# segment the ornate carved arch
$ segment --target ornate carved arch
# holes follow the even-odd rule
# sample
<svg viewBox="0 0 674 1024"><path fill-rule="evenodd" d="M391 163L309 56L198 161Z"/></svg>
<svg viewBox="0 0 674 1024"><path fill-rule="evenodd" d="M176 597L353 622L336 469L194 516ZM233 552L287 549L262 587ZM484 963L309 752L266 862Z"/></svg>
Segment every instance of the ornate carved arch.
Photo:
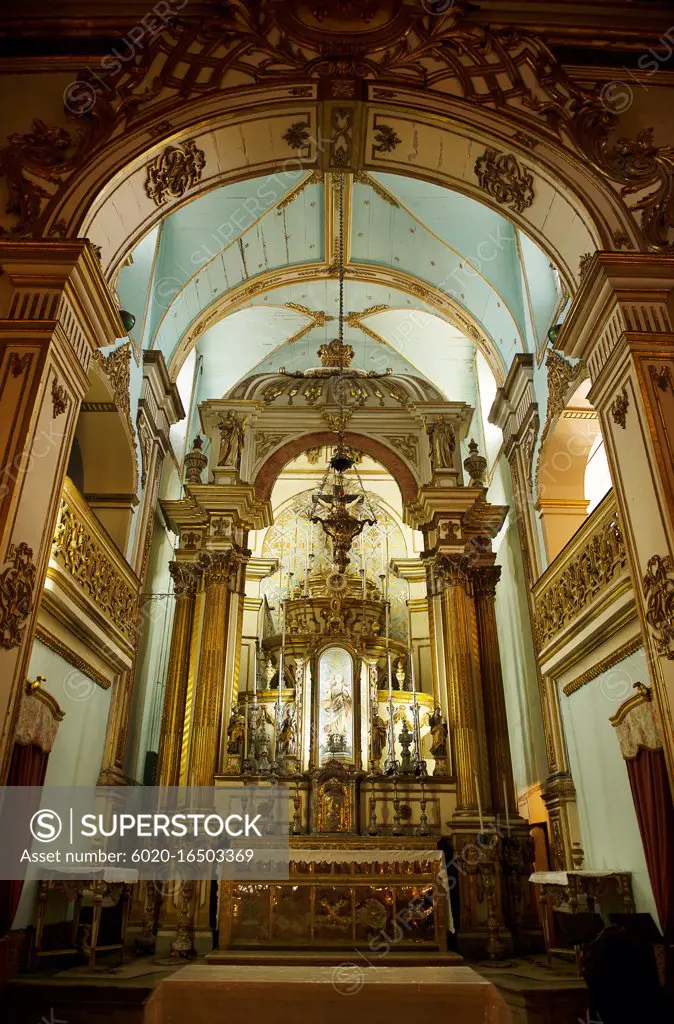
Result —
<svg viewBox="0 0 674 1024"><path fill-rule="evenodd" d="M255 4L232 0L210 18L176 17L130 64L111 67L104 79L85 71L68 97L76 132L35 121L32 131L12 136L0 156L0 167L9 185L8 230L17 237L92 235L110 194L124 177L142 175L145 196L134 232L200 188L244 174L245 168L217 168L214 142L189 141L199 126L236 123L244 150L246 125L257 110L287 118L281 131L255 167L277 172L289 160L326 169L357 170L377 168L410 172L459 188L506 212L541 242L538 220L527 215L539 195L565 197L589 227L595 248L662 248L671 245L674 222L673 147L655 147L650 132L615 142L620 119L603 104L599 88L590 91L571 80L542 41L531 34L490 29L464 17L468 3L457 0L439 17L428 13L424 5L382 0L364 21L361 5L326 4L326 16L295 0L263 0ZM464 180L443 167L437 145L443 131L451 130L466 168ZM577 280L577 268L564 254L565 222L546 244L565 274ZM420 158L420 128L435 127L435 172L429 155ZM116 257L111 251L105 265L112 267ZM126 230L127 248L134 231Z"/></svg>

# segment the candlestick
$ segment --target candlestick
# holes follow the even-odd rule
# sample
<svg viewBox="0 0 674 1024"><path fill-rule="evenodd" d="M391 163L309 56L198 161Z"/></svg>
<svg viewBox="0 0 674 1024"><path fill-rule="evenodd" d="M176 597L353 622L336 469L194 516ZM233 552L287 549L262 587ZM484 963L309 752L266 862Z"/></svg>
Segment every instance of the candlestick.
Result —
<svg viewBox="0 0 674 1024"><path fill-rule="evenodd" d="M480 833L483 833L484 829L482 808L478 774L479 773L475 772L474 776L476 791L478 810L479 821L480 829Z"/></svg>
<svg viewBox="0 0 674 1024"><path fill-rule="evenodd" d="M503 776L503 786L504 802L506 821L506 826L510 834L509 810L508 805L507 783L506 778L507 777Z"/></svg>

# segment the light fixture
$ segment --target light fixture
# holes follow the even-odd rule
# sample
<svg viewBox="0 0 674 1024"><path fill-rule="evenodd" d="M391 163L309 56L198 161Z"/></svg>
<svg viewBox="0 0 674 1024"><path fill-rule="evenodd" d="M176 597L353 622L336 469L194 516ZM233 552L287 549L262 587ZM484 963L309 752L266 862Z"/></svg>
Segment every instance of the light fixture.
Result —
<svg viewBox="0 0 674 1024"><path fill-rule="evenodd" d="M124 309L120 309L119 314L122 324L127 334L132 330L136 322L136 318L134 314Z"/></svg>

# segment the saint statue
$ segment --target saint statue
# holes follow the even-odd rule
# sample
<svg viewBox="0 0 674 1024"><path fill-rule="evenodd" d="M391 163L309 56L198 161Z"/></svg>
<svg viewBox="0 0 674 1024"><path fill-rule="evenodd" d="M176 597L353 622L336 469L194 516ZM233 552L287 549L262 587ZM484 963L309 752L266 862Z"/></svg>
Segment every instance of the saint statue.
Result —
<svg viewBox="0 0 674 1024"><path fill-rule="evenodd" d="M447 757L447 741L448 729L443 717L440 709L437 705L432 714L428 714L428 722L432 736L430 753L433 758Z"/></svg>
<svg viewBox="0 0 674 1024"><path fill-rule="evenodd" d="M233 704L227 730L227 752L231 755L238 755L243 752L244 734L244 719L239 709L237 704Z"/></svg>
<svg viewBox="0 0 674 1024"><path fill-rule="evenodd" d="M285 757L297 757L297 729L296 704L292 702L285 706L279 737L279 749Z"/></svg>
<svg viewBox="0 0 674 1024"><path fill-rule="evenodd" d="M428 428L430 447L429 453L433 472L442 469L453 469L453 457L456 447L456 438L453 426L444 416L439 416L436 422Z"/></svg>
<svg viewBox="0 0 674 1024"><path fill-rule="evenodd" d="M218 424L221 437L221 442L218 466L232 466L239 470L244 442L244 422L230 409L225 418L221 417Z"/></svg>
<svg viewBox="0 0 674 1024"><path fill-rule="evenodd" d="M324 729L326 737L335 736L343 737L345 745L349 730L352 707L352 697L351 690L341 674L336 673L329 684L328 694L322 703L327 719Z"/></svg>

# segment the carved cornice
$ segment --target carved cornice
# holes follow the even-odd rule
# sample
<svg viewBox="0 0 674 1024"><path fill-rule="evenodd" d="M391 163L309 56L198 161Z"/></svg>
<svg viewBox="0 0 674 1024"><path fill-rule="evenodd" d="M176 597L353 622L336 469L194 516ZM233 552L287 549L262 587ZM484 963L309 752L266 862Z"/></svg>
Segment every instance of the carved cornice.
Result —
<svg viewBox="0 0 674 1024"><path fill-rule="evenodd" d="M137 630L139 581L67 477L63 488L51 555L53 561L65 571L79 590L119 632L129 643L135 643Z"/></svg>
<svg viewBox="0 0 674 1024"><path fill-rule="evenodd" d="M317 9L294 0L264 0L254 4L233 0L206 18L171 18L144 46L142 63L123 64L103 76L100 69L81 72L77 89L67 91L69 114L78 120L77 134L35 120L30 132L12 134L0 155L0 167L7 178L13 234L22 235L69 230L57 213L60 188L89 160L89 154L145 123L165 124L170 134L169 118L178 103L185 106L211 94L287 83L299 97L318 87L332 100L331 119L343 112L334 102L342 98L345 112L352 116L363 78L375 83L374 99L395 96L395 86L456 97L478 109L501 110L511 115L522 136L545 136L555 145L574 148L632 204L633 214L641 216L641 230L649 246L666 247L674 221L671 201L674 149L654 146L652 129L644 129L634 139L620 137L618 116L610 111L599 83L587 88L570 78L543 40L528 32L480 25L468 16L468 3L458 0L432 13L428 4L393 2L380 9L370 23L328 2L333 28L317 18ZM375 154L394 150L401 142L393 127L381 120L372 140ZM340 166L341 133L331 134L325 158L329 166ZM299 114L290 141L301 152L307 141L297 128L305 123ZM48 230L50 203L54 210L52 227ZM350 150L344 159L353 164Z"/></svg>
<svg viewBox="0 0 674 1024"><path fill-rule="evenodd" d="M572 543L565 548L543 575L534 588L534 595L536 611L535 638L537 649L541 651L578 616L582 614L615 580L627 571L627 556L614 495L611 491L575 535Z"/></svg>
<svg viewBox="0 0 674 1024"><path fill-rule="evenodd" d="M35 633L35 638L75 668L80 671L103 689L109 689L112 681L102 674L43 625L38 621Z"/></svg>
<svg viewBox="0 0 674 1024"><path fill-rule="evenodd" d="M643 638L640 634L622 644L590 669L562 687L565 696L570 696L614 666L622 661L638 650L643 648Z"/></svg>

